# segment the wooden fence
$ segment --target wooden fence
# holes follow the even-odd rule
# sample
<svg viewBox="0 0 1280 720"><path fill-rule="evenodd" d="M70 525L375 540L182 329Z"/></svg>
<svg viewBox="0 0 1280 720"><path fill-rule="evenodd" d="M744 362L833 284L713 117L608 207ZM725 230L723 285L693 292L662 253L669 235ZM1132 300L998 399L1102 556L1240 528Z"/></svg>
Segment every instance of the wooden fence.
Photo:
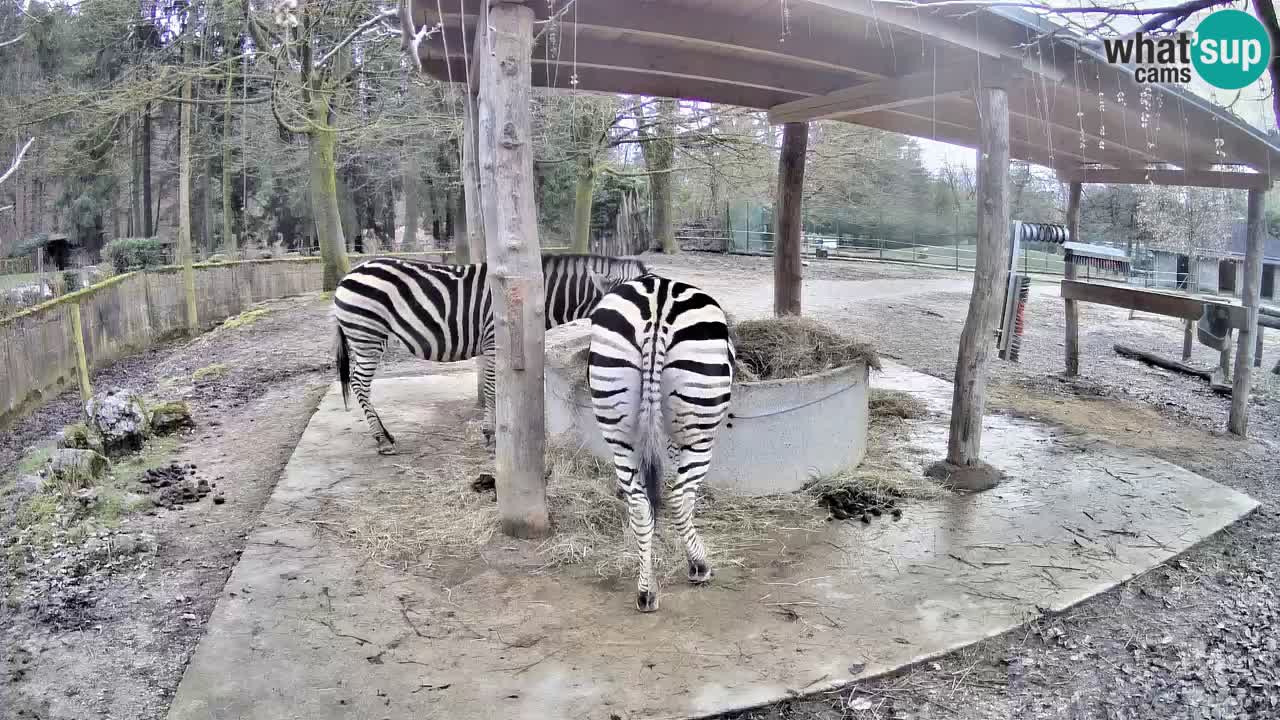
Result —
<svg viewBox="0 0 1280 720"><path fill-rule="evenodd" d="M123 274L0 320L0 354L5 370L0 379L0 429L8 428L15 420L78 381L87 386L87 370L99 368L186 331L183 280L178 268L172 267L152 271ZM318 258L311 257L196 265L195 282L201 329L207 329L258 302L318 291L322 285L322 269ZM406 254L426 259L440 259L442 253ZM82 351L84 368L77 362ZM362 258L352 255L353 265Z"/></svg>

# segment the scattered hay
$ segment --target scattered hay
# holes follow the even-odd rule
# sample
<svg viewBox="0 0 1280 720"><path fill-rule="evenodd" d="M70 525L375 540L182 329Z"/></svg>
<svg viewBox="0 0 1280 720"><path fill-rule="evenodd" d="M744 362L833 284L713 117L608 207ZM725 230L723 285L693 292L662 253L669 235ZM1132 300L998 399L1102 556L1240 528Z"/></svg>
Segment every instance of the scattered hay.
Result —
<svg viewBox="0 0 1280 720"><path fill-rule="evenodd" d="M872 418L881 418L918 419L927 417L928 411L925 403L911 394L903 391L873 388L869 391L868 400L869 412Z"/></svg>
<svg viewBox="0 0 1280 720"><path fill-rule="evenodd" d="M917 464L906 459L912 452L903 417L895 411L914 406L900 398L894 398L894 402L885 404L896 412L872 412L865 457L858 466L820 479L806 488L838 519L851 518L869 522L868 514L874 517L889 511L897 519L901 500L932 500L949 494L946 487L921 474ZM913 403L920 401L907 396Z"/></svg>
<svg viewBox="0 0 1280 720"><path fill-rule="evenodd" d="M784 317L745 321L732 324L730 329L737 355L737 376L744 381L796 378L819 373L848 365L860 360L876 370L880 369L879 356L871 346L836 333L814 319L801 316Z"/></svg>
<svg viewBox="0 0 1280 720"><path fill-rule="evenodd" d="M611 463L597 459L584 448L549 443L547 451L549 505L556 525L553 537L538 550L546 559L545 570L577 565L592 566L599 577L630 579L635 573L638 561L626 519L626 504L615 496L615 474ZM713 565L749 565L748 551L765 546L780 533L815 532L824 528L825 519L811 494L801 493L751 497L730 495L705 486L700 491L695 512L695 524L703 538ZM658 536L653 555L656 576L665 581L685 574L684 545L673 531L669 511L665 506L658 516Z"/></svg>

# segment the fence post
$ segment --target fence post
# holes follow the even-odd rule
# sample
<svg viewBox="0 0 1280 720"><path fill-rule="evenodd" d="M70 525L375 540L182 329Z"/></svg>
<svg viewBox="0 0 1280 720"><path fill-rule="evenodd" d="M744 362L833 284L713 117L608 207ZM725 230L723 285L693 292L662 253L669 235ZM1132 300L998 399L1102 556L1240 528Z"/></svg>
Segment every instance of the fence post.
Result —
<svg viewBox="0 0 1280 720"><path fill-rule="evenodd" d="M959 241L959 237L957 234L954 238L953 248L954 250L954 269L958 271L959 267L958 259Z"/></svg>
<svg viewBox="0 0 1280 720"><path fill-rule="evenodd" d="M87 402L92 396L92 389L90 383L84 339L80 304L76 303L70 303L71 330L76 353L77 373L82 401Z"/></svg>

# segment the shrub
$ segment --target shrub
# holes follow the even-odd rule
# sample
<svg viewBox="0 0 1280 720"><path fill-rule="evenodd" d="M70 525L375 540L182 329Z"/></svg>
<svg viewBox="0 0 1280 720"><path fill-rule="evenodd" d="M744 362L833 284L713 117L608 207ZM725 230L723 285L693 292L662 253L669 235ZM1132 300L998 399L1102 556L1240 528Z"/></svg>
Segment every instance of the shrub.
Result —
<svg viewBox="0 0 1280 720"><path fill-rule="evenodd" d="M62 274L64 286L64 292L69 293L81 289L81 276L78 270L65 270Z"/></svg>
<svg viewBox="0 0 1280 720"><path fill-rule="evenodd" d="M105 246L104 252L116 273L162 266L165 262L165 252L164 247L157 238L122 238L112 241Z"/></svg>

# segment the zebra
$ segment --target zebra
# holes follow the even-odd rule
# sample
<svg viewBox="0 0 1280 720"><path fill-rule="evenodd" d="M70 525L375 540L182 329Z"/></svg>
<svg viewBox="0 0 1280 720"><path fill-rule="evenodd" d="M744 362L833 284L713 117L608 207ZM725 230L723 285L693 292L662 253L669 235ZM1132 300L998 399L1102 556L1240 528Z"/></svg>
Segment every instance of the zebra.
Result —
<svg viewBox="0 0 1280 720"><path fill-rule="evenodd" d="M638 545L640 561L636 606L640 612L653 612L659 607L652 571L652 541L662 493L662 438L667 437L666 452L676 466L676 479L670 490L676 528L685 545L689 582L703 585L713 576L704 545L692 522L698 489L710 466L716 432L729 411L735 354L725 313L713 297L692 285L651 274L619 284L603 298L591 314L592 330L588 355L589 386L596 421L606 442L612 447L618 495L626 500L630 525Z"/></svg>
<svg viewBox="0 0 1280 720"><path fill-rule="evenodd" d="M495 385L494 368L495 336L487 264L454 265L388 257L365 261L345 275L334 292L334 312L336 320L336 362L345 408L353 390L381 455L396 454L395 440L370 402L371 381L390 338L395 335L418 359L453 363L479 356L482 360L484 417L482 426L486 447L493 446ZM601 297L617 283L646 274L647 268L641 260L591 255L544 255L542 259L545 293L546 329L586 317Z"/></svg>

